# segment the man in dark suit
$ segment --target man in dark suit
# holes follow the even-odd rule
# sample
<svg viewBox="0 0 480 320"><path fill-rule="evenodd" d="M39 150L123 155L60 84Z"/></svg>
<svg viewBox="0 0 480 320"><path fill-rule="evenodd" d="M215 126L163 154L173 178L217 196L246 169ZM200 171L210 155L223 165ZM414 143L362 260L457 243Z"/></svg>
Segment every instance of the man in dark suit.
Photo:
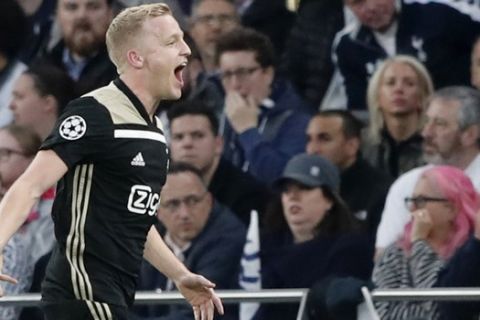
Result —
<svg viewBox="0 0 480 320"><path fill-rule="evenodd" d="M158 218L160 222L158 229L167 244L177 257L192 271L207 277L216 283L216 289L232 289L237 287L240 260L245 240L246 230L240 220L228 209L215 201L202 179L201 173L194 167L185 163L173 163L170 167L166 183L162 189L162 197L158 212ZM143 320L161 316L162 320L173 319L177 320L192 319L193 313L190 307L185 304L157 306L139 308L138 313ZM139 284L139 290L151 290L160 289L164 291L174 290L174 284L166 277L149 264L143 263ZM236 308L228 309L223 319L237 319Z"/></svg>

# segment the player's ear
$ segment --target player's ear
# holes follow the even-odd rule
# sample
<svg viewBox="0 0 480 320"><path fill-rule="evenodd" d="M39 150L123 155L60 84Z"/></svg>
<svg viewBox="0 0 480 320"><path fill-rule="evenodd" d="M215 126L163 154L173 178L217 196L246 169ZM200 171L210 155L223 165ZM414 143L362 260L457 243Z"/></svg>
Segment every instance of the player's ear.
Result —
<svg viewBox="0 0 480 320"><path fill-rule="evenodd" d="M134 49L127 51L127 60L130 65L134 68L138 69L142 68L144 63L144 59L140 52Z"/></svg>

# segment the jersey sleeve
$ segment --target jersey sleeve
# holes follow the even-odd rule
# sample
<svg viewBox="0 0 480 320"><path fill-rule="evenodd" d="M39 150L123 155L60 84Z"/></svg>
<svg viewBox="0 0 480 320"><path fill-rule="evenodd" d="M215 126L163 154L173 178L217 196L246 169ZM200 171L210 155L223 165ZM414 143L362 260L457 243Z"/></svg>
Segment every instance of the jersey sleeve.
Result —
<svg viewBox="0 0 480 320"><path fill-rule="evenodd" d="M92 97L83 97L70 102L58 120L53 130L41 146L40 150L53 150L65 163L70 168L74 166L78 163L94 161L99 158L104 154L108 152L113 136L113 122L107 109Z"/></svg>

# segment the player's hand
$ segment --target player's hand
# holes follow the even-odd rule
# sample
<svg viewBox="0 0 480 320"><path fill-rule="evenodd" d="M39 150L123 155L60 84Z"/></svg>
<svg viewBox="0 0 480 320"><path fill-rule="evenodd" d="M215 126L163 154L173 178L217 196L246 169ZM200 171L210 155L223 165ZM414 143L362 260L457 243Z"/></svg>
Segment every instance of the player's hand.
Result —
<svg viewBox="0 0 480 320"><path fill-rule="evenodd" d="M222 303L219 297L215 293L213 289L216 285L204 277L196 274L190 273L181 278L176 284L177 287L182 294L192 306L194 312L195 320L213 320L214 310L216 308L218 312L223 315L224 311Z"/></svg>
<svg viewBox="0 0 480 320"><path fill-rule="evenodd" d="M420 209L413 212L412 211L413 221L411 236L411 241L413 242L417 240L426 240L431 231L433 226L429 211L425 209Z"/></svg>
<svg viewBox="0 0 480 320"><path fill-rule="evenodd" d="M9 276L2 273L3 267L3 254L0 254L0 281L6 281L16 285L17 281L17 280ZM4 295L4 291L2 286L0 284L0 297Z"/></svg>
<svg viewBox="0 0 480 320"><path fill-rule="evenodd" d="M243 97L237 92L233 91L227 93L225 99L225 112L227 117L236 133L240 134L248 129L257 127L259 114L259 109L258 105L255 100L252 96Z"/></svg>

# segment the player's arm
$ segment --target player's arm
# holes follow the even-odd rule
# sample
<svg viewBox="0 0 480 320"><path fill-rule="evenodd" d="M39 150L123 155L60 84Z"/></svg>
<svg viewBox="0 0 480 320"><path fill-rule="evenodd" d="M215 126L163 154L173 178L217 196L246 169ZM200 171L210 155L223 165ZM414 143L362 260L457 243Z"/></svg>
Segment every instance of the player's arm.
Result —
<svg viewBox="0 0 480 320"><path fill-rule="evenodd" d="M6 281L15 282L15 279L1 273L3 265L3 258L2 253L4 248L9 240L18 229L25 221L33 206L45 191L57 182L67 171L67 167L63 161L58 157L54 151L48 150L46 151L39 151L30 165L27 169L15 182L9 189L0 203L0 281ZM4 294L0 287L0 296Z"/></svg>
<svg viewBox="0 0 480 320"><path fill-rule="evenodd" d="M156 229L152 226L147 236L144 253L144 258L149 262L157 269L175 282L176 286L182 294L192 306L196 320L213 319L214 305L220 314L223 314L223 307L221 302L213 290L214 284L202 276L190 272L176 257L166 245L159 234Z"/></svg>

